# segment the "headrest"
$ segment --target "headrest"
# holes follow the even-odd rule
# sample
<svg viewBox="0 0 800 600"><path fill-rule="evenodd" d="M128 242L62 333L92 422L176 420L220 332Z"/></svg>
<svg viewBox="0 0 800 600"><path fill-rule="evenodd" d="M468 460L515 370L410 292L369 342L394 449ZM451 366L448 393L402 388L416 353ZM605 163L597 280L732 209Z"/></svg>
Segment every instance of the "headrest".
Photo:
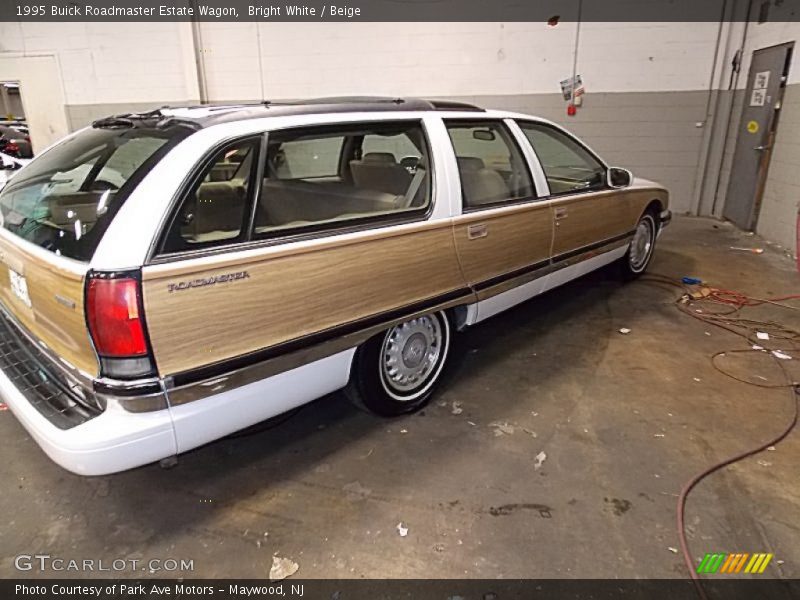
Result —
<svg viewBox="0 0 800 600"><path fill-rule="evenodd" d="M372 152L366 153L363 157L363 162L397 163L393 154L389 152Z"/></svg>
<svg viewBox="0 0 800 600"><path fill-rule="evenodd" d="M457 157L458 166L460 170L465 170L476 171L485 168L485 165L482 159L475 157Z"/></svg>

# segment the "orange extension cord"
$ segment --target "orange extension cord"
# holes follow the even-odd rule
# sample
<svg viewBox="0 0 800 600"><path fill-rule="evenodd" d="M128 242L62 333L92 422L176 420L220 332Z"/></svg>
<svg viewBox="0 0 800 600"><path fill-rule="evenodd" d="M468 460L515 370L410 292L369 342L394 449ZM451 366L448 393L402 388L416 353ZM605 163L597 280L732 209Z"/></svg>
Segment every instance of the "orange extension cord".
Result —
<svg viewBox="0 0 800 600"><path fill-rule="evenodd" d="M753 345L764 347L766 341L752 338L757 331L772 331L771 339L779 340L783 350L800 350L800 332L777 323L746 319L738 315L742 309L768 303L785 309L800 310L795 306L780 303L784 301L800 299L800 294L765 299L751 297L739 292L702 285L691 287L678 283L670 277L654 274L645 276L643 280L651 283L679 287L685 292L676 302L676 306L684 313L707 324L724 329L748 341L748 348L718 352L711 357L712 364L719 372L738 381L759 387L772 389L785 388L790 390L793 407L793 415L789 423L781 432L754 448L746 450L712 465L695 475L683 487L677 500L677 528L682 554L690 577L700 598L704 600L708 599L696 569L686 538L685 507L689 493L702 479L727 466L759 453L777 444L788 436L796 426L800 415L800 383L794 381L781 360L774 356L770 348L754 349ZM782 373L785 383L769 385L751 381L737 377L720 368L716 359L730 353L761 353L768 352ZM702 304L709 308L715 306L725 309L717 312L693 308Z"/></svg>

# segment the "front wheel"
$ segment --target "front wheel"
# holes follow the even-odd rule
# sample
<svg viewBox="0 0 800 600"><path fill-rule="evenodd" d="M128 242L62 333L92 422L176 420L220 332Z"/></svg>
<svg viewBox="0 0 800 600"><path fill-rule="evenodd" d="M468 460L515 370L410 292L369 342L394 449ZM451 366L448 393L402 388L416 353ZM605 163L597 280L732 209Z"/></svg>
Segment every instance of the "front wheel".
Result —
<svg viewBox="0 0 800 600"><path fill-rule="evenodd" d="M411 412L420 408L429 400L441 376L450 350L451 340L451 327L447 316L443 311L418 317L399 324L374 337L357 349L350 380L345 392L350 398L370 411L383 416L394 416Z"/></svg>
<svg viewBox="0 0 800 600"><path fill-rule="evenodd" d="M652 257L658 231L658 227L654 215L649 212L642 216L637 225L627 253L620 261L620 268L624 279L634 279L645 272Z"/></svg>

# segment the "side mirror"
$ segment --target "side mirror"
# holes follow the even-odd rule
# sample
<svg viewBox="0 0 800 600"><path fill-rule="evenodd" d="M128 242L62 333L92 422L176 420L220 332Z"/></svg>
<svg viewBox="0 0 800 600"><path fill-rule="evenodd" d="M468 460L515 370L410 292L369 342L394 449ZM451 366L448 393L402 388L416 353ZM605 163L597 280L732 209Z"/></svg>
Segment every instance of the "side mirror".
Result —
<svg viewBox="0 0 800 600"><path fill-rule="evenodd" d="M611 167L608 171L607 180L609 186L616 189L620 189L628 187L633 183L633 175L629 170L617 167Z"/></svg>

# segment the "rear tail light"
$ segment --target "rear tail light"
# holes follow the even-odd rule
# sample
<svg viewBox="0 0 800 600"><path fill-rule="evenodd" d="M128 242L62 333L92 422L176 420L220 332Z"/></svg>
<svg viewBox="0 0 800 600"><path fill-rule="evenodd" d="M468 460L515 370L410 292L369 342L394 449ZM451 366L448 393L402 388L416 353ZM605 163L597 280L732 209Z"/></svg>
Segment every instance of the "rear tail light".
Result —
<svg viewBox="0 0 800 600"><path fill-rule="evenodd" d="M10 143L7 143L4 149L6 153L19 152L19 147L16 143L12 142L8 142Z"/></svg>
<svg viewBox="0 0 800 600"><path fill-rule="evenodd" d="M102 375L113 378L128 379L153 375L154 371L147 340L138 278L95 275L88 280L86 295L86 312L89 331L100 359Z"/></svg>

